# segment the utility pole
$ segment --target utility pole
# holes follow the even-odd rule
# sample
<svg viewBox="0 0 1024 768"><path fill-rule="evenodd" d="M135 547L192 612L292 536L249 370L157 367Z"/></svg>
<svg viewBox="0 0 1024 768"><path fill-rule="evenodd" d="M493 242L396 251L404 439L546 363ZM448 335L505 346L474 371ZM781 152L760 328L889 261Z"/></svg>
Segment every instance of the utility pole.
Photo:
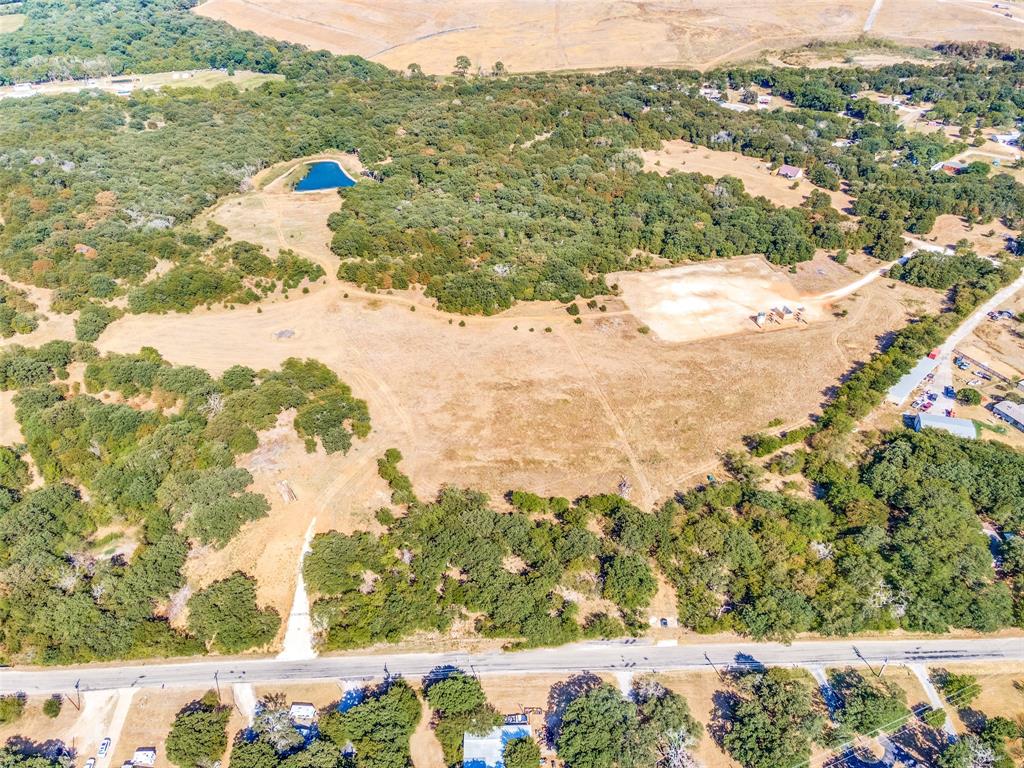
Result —
<svg viewBox="0 0 1024 768"><path fill-rule="evenodd" d="M858 649L854 645L853 649L855 654L868 668L876 677L880 677L880 673L876 673L871 665ZM884 671L884 663L882 668Z"/></svg>
<svg viewBox="0 0 1024 768"><path fill-rule="evenodd" d="M214 674L214 679L217 692L218 700L218 704L222 703L221 698L221 693L219 685L219 670L216 670Z"/></svg>
<svg viewBox="0 0 1024 768"><path fill-rule="evenodd" d="M712 667L720 679L723 683L725 679L723 675L712 661L709 656L707 652L705 652L704 657L706 660Z"/></svg>
<svg viewBox="0 0 1024 768"><path fill-rule="evenodd" d="M76 703L75 701L76 710L80 711L81 709L80 679L76 681L74 688L76 692Z"/></svg>

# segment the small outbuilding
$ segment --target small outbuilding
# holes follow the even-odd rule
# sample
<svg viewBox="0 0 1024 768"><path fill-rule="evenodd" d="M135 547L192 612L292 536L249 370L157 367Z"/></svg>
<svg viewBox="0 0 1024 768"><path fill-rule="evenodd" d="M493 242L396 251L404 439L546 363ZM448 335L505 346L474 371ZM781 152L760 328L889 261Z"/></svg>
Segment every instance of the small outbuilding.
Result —
<svg viewBox="0 0 1024 768"><path fill-rule="evenodd" d="M289 717L293 723L299 724L306 723L310 723L317 718L317 709L312 703L304 702L293 702L289 709Z"/></svg>
<svg viewBox="0 0 1024 768"><path fill-rule="evenodd" d="M941 430L962 438L977 439L977 429L972 420L927 413L918 413L914 419L914 428L918 433L924 429L934 429Z"/></svg>
<svg viewBox="0 0 1024 768"><path fill-rule="evenodd" d="M803 169L791 165L785 164L777 170L777 175L792 180L800 179L803 175Z"/></svg>
<svg viewBox="0 0 1024 768"><path fill-rule="evenodd" d="M134 752L131 762L134 766L155 766L157 754L155 747L139 747Z"/></svg>

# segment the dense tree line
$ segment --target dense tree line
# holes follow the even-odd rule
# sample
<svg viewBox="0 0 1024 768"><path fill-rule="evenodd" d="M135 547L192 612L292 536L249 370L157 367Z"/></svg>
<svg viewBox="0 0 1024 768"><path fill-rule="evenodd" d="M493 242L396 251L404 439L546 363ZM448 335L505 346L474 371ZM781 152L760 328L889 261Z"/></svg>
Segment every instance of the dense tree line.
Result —
<svg viewBox="0 0 1024 768"><path fill-rule="evenodd" d="M372 176L344 192L347 204L330 219L342 278L379 290L422 284L444 309L462 312L493 313L520 299L566 299L609 291L602 276L613 270L646 268L655 255L673 262L761 252L780 265L809 259L815 249L866 248L885 261L901 255L903 230L926 233L943 212L1019 227L1024 188L1007 175L931 173L926 168L959 148L940 135L908 134L889 113L855 94L864 88L957 105L948 119L1003 125L1020 114L1020 71L1011 61L814 70L728 69L707 76L724 84L767 87L803 108L734 113L696 95L701 79L694 72L658 70L439 80L418 75L404 77L355 60L301 52L191 15L185 2L114 3L100 11L60 14L60 0L27 0L29 21L0 48L14 64L39 65L34 46L68 43L73 54L125 26L133 30L133 44L113 47L115 67L166 68L171 58L201 57L285 73L289 79L242 93L231 87L136 93L126 100L109 95L44 97L0 103L0 140L8 150L0 167L0 204L7 225L0 237L0 263L14 277L60 289L58 308L75 309L86 300L128 292L132 311L184 311L207 302L256 300L259 292L234 259L209 258L217 234L187 225L199 211L270 163L331 148L355 152ZM781 209L745 193L739 181L682 173L663 177L643 171L635 152L674 138L804 167L815 184L852 193L859 224L817 201L796 209ZM158 258L175 262L173 269L145 286L139 285ZM199 30L208 40L201 54L190 47ZM839 137L857 142L851 146L834 146Z"/></svg>
<svg viewBox="0 0 1024 768"><path fill-rule="evenodd" d="M790 639L802 631L837 635L902 628L941 633L952 627L990 631L1022 622L1024 555L1012 536L1005 545L1004 569L997 575L980 522L988 519L1005 531L1024 532L1024 457L999 443L963 441L942 433L894 433L854 467L812 455L813 475L824 498L815 501L760 489L755 478L684 492L651 514L616 496L588 497L574 503L517 492L510 496L516 511L502 514L490 511L485 496L447 488L434 503L410 502L408 515L378 517L390 527L380 540L367 533L320 535L306 564L307 583L320 596L313 609L326 628L322 643L333 649L398 639L417 629L443 629L464 610L482 614L476 630L530 644L558 644L580 635L615 636L644 627L642 612L657 588L651 560L677 589L680 625L702 632L735 631L760 639ZM615 613L579 616L568 593L589 584L617 606ZM598 538L586 526L595 517L604 535ZM392 476L396 464L381 462Z"/></svg>
<svg viewBox="0 0 1024 768"><path fill-rule="evenodd" d="M256 431L272 426L281 410L296 408L296 431L311 449L346 450L354 436L365 436L370 428L367 409L329 369L313 361L287 360L277 372L232 367L218 380L199 368L169 365L151 348L134 355L98 356L92 346L55 341L34 350L11 346L0 354L0 389L15 389L15 412L27 445L0 449L0 626L0 646L5 657L29 658L44 663L194 653L207 648L231 653L268 644L278 630L280 616L257 605L254 580L238 572L199 591L189 599L189 634L173 630L159 609L184 583L181 571L192 545L225 546L246 523L265 516L270 507L265 497L247 490L253 477L234 463L237 455L257 447ZM69 365L84 363L85 394L66 382ZM117 400L149 399L157 408L147 411ZM44 482L42 487L30 486L27 456ZM97 536L100 527L116 530L111 536ZM115 396L111 403L94 396L102 393ZM125 546L107 550L114 540Z"/></svg>
<svg viewBox="0 0 1024 768"><path fill-rule="evenodd" d="M366 78L382 76L384 69L356 57L340 57L308 52L300 46L274 41L189 13L196 0L159 0L143 4L123 0L69 10L68 4L59 0L27 0L20 5L27 19L21 29L5 34L0 42L0 82L35 82L55 79L82 78L113 74L156 72L208 67L252 69L263 72L277 72L302 77L333 77L347 75Z"/></svg>

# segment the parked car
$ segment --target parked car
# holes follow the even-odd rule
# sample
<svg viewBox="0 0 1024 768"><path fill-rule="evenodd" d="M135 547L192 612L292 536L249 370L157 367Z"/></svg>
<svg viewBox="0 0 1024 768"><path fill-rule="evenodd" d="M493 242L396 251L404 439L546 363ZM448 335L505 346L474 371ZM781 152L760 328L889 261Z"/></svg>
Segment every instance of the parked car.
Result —
<svg viewBox="0 0 1024 768"><path fill-rule="evenodd" d="M99 757L105 757L111 745L111 739L108 737L104 738L100 745L97 753Z"/></svg>
<svg viewBox="0 0 1024 768"><path fill-rule="evenodd" d="M954 388L948 384L944 389L943 393L946 397L951 398L955 398L956 394Z"/></svg>
<svg viewBox="0 0 1024 768"><path fill-rule="evenodd" d="M928 400L934 402L938 400L938 395L937 393L929 392L927 396Z"/></svg>
<svg viewBox="0 0 1024 768"><path fill-rule="evenodd" d="M84 763L84 768L95 768L96 760L95 758L91 757Z"/></svg>
<svg viewBox="0 0 1024 768"><path fill-rule="evenodd" d="M926 402L922 405L921 410L926 411L927 411L932 407L933 403L929 401L930 402Z"/></svg>

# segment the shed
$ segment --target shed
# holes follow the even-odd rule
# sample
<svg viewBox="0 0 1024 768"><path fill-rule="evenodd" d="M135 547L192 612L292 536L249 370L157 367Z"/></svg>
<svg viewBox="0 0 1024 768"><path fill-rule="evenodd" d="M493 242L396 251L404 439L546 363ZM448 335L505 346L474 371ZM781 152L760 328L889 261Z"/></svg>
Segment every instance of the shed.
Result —
<svg viewBox="0 0 1024 768"><path fill-rule="evenodd" d="M977 429L974 423L968 419L948 417L936 414L918 413L914 420L914 429L919 432L925 429L935 429L944 431L959 437L973 439L977 438Z"/></svg>
<svg viewBox="0 0 1024 768"><path fill-rule="evenodd" d="M1003 400L993 406L993 412L996 416L1012 425L1019 430L1024 431L1024 405L1007 400Z"/></svg>
<svg viewBox="0 0 1024 768"><path fill-rule="evenodd" d="M532 728L528 725L504 725L494 729L485 735L479 736L468 733L464 734L462 768L504 768L503 760L505 747L509 741L520 738L532 738Z"/></svg>
<svg viewBox="0 0 1024 768"><path fill-rule="evenodd" d="M154 766L156 761L156 747L139 747L134 752L131 763L136 766Z"/></svg>
<svg viewBox="0 0 1024 768"><path fill-rule="evenodd" d="M798 179L802 177L803 173L802 169L788 164L784 164L778 169L777 174L779 176L790 179Z"/></svg>
<svg viewBox="0 0 1024 768"><path fill-rule="evenodd" d="M946 161L941 161L931 166L930 170L935 171L941 171L951 175L955 175L966 169L967 164L957 160L948 160Z"/></svg>
<svg viewBox="0 0 1024 768"><path fill-rule="evenodd" d="M317 709L312 703L304 702L293 702L289 709L289 717L294 722L309 722L315 719L317 715Z"/></svg>

